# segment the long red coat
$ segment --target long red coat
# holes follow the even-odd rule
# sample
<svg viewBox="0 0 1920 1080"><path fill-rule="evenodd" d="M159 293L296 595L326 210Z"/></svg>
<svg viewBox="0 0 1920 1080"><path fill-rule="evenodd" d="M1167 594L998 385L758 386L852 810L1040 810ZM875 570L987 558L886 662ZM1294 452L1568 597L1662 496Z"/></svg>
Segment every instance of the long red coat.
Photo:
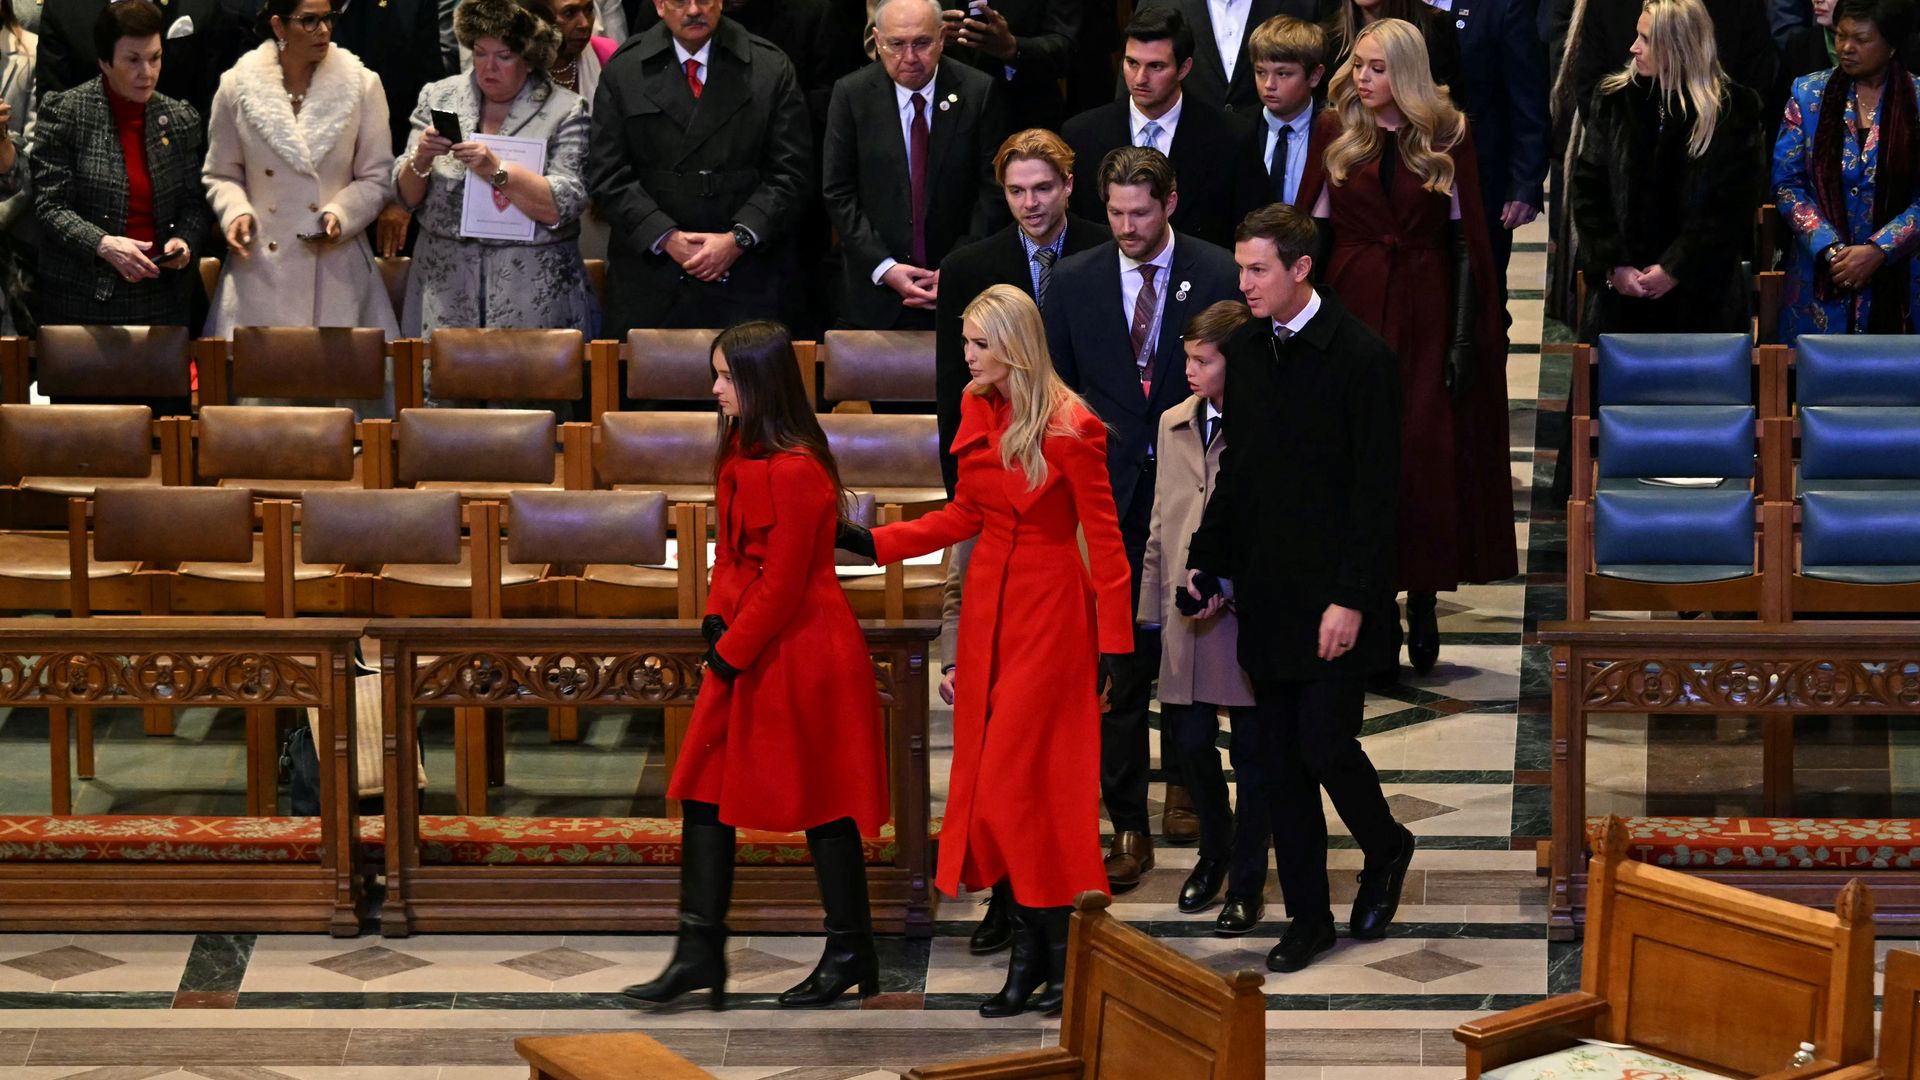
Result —
<svg viewBox="0 0 1920 1080"><path fill-rule="evenodd" d="M956 495L946 508L915 520L874 530L878 561L886 563L926 553L978 535L964 583L955 671L954 755L935 884L951 896L962 883L975 890L1008 878L1018 903L1032 907L1066 906L1083 890L1108 890L1097 828L1100 720L1096 683L1098 653L1130 653L1133 639L1130 574L1108 478L1104 425L1082 410L1072 419L1078 436L1048 435L1043 445L1048 477L1037 490L1029 490L1025 471L1003 467L999 443L1010 413L1004 399L966 394L962 400L960 428L951 447L959 465ZM1092 574L1079 551L1076 529L1084 530Z"/></svg>
<svg viewBox="0 0 1920 1080"><path fill-rule="evenodd" d="M1479 295L1474 334L1480 364L1467 403L1455 410L1442 380L1451 333L1452 269L1448 246L1452 198L1426 189L1404 162L1396 162L1391 195L1381 185L1378 157L1353 170L1344 184L1326 186L1335 246L1325 280L1349 311L1383 337L1399 358L1402 378L1401 513L1398 524L1399 589L1447 592L1462 582L1494 582L1517 574L1509 456L1505 320L1482 209L1476 162L1469 136L1452 150L1461 224L1467 231L1472 273ZM1319 122L1338 128L1339 117L1329 110Z"/></svg>
<svg viewBox="0 0 1920 1080"><path fill-rule="evenodd" d="M723 823L750 828L793 832L851 816L866 835L874 835L889 815L880 705L868 649L834 570L838 496L823 466L807 452L782 452L760 458L733 455L722 465L717 482L718 535L707 610L729 624L717 652L741 672L731 684L710 673L702 682L689 729L668 790L669 797L717 803Z"/></svg>

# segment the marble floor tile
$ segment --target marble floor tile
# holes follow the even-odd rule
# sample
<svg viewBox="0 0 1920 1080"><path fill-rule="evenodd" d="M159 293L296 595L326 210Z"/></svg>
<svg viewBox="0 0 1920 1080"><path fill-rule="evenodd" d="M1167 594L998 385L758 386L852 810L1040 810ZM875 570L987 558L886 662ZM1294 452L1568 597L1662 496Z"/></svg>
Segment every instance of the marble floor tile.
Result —
<svg viewBox="0 0 1920 1080"><path fill-rule="evenodd" d="M1383 786L1396 817L1417 836L1511 836L1512 787L1507 785L1465 784L1420 784L1388 783ZM1330 835L1351 835L1330 801L1322 794Z"/></svg>
<svg viewBox="0 0 1920 1080"><path fill-rule="evenodd" d="M179 985L193 941L193 935L113 934L65 935L53 934L0 935L0 991L114 991L173 990Z"/></svg>
<svg viewBox="0 0 1920 1080"><path fill-rule="evenodd" d="M1511 645L1490 646L1442 644L1438 663L1428 675L1419 676L1404 668L1400 678L1406 686L1433 691L1460 700L1482 702L1513 702L1519 695L1519 649Z"/></svg>

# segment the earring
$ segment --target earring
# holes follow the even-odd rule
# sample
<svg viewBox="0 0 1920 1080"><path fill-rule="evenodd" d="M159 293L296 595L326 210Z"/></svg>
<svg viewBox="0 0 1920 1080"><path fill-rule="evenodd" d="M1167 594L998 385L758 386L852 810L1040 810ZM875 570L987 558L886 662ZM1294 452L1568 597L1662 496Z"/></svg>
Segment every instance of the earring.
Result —
<svg viewBox="0 0 1920 1080"><path fill-rule="evenodd" d="M287 41L283 38L276 38L275 44L278 51L283 52L287 46Z"/></svg>

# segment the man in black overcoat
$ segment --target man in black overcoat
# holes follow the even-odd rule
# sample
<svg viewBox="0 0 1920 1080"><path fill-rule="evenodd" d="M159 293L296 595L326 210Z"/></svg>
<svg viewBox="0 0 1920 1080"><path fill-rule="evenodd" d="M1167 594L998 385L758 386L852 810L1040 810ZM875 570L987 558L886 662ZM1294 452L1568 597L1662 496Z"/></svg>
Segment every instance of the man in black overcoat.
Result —
<svg viewBox="0 0 1920 1080"><path fill-rule="evenodd" d="M807 107L793 65L777 47L723 18L721 0L656 0L661 23L623 43L606 65L595 99L587 171L590 191L610 225L606 336L620 339L635 327L723 327L746 319L783 317L783 294L792 290L792 230L812 186L814 165Z"/></svg>
<svg viewBox="0 0 1920 1080"><path fill-rule="evenodd" d="M1235 256L1246 301L1256 318L1225 341L1227 446L1214 490L1190 546L1188 588L1203 618L1215 613L1230 593L1239 622L1238 659L1255 687L1254 721L1236 730L1231 752L1237 783L1259 785L1271 810L1277 870L1291 924L1267 961L1273 971L1299 971L1336 942L1327 875L1327 829L1319 793L1323 787L1365 855L1350 925L1355 939L1379 939L1392 919L1414 847L1413 835L1393 819L1376 772L1359 742L1367 675L1395 662L1400 632L1393 585L1399 490L1400 375L1397 357L1375 333L1308 282L1317 232L1309 215L1284 203L1250 213L1238 230Z"/></svg>
<svg viewBox="0 0 1920 1080"><path fill-rule="evenodd" d="M1021 126L1057 130L1068 113L1059 85L1076 71L1083 20L1103 5L1082 0L993 0L978 7L966 0L944 0L946 34L956 60L972 65L995 79L1009 115Z"/></svg>

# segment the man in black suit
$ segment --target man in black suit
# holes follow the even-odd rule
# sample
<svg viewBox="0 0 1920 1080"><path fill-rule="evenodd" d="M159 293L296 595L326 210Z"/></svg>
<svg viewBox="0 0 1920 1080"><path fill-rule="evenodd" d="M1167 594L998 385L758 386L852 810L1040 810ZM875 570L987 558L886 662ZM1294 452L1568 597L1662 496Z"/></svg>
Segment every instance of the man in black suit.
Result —
<svg viewBox="0 0 1920 1080"><path fill-rule="evenodd" d="M1539 40L1533 11L1525 0L1476 0L1470 5L1456 2L1452 14L1458 34L1463 70L1451 94L1470 120L1489 232L1503 295L1514 230L1532 221L1544 206L1550 130L1545 50Z"/></svg>
<svg viewBox="0 0 1920 1080"><path fill-rule="evenodd" d="M167 23L163 36L163 62L156 91L192 105L200 115L203 138L210 106L220 78L255 42L251 29L252 12L259 0L155 0ZM71 89L101 74L92 34L94 23L111 0L61 0L46 5L42 13L37 49L34 88L36 99L50 91Z"/></svg>
<svg viewBox="0 0 1920 1080"><path fill-rule="evenodd" d="M776 47L722 17L720 0L655 0L662 23L624 43L605 66L594 104L587 170L589 187L610 226L606 335L621 339L634 327L722 327L751 318L779 318L793 263L790 233L811 185L813 163L806 105L792 64Z"/></svg>
<svg viewBox="0 0 1920 1080"><path fill-rule="evenodd" d="M1060 131L1080 161L1098 162L1113 148L1130 145L1150 146L1167 155L1181 180L1181 205L1172 218L1173 228L1224 248L1232 242L1234 173L1223 166L1243 137L1242 126L1226 112L1183 93L1182 84L1194 67L1195 36L1178 9L1147 8L1135 15L1127 27L1122 72L1128 97L1073 116ZM1101 213L1101 196L1089 185L1074 195L1074 212L1093 217Z"/></svg>
<svg viewBox="0 0 1920 1080"><path fill-rule="evenodd" d="M1085 8L1101 6L1072 0L946 0L945 33L957 59L975 66L997 81L1008 112L1023 125L1057 130L1067 114L1059 83L1073 74Z"/></svg>
<svg viewBox="0 0 1920 1080"><path fill-rule="evenodd" d="M999 215L1001 198L993 183L991 161L1004 127L991 78L959 63L943 63L939 0L882 0L876 11L876 42L882 60L836 83L829 114L823 162L823 197L842 244L841 326L869 330L924 330L933 328L939 263L957 244L983 237Z"/></svg>
<svg viewBox="0 0 1920 1080"><path fill-rule="evenodd" d="M771 42L791 59L817 129L823 127L834 83L867 63L860 50L860 23L849 24L828 0L724 0L724 16L754 34ZM660 22L652 0L627 0L624 6L627 35L639 35Z"/></svg>
<svg viewBox="0 0 1920 1080"><path fill-rule="evenodd" d="M1161 6L1178 8L1185 17L1196 39L1195 69L1184 87L1191 96L1226 111L1251 115L1261 108L1246 53L1246 41L1253 28L1274 16L1282 14L1317 23L1336 6L1333 0L1228 0L1221 8L1244 16L1230 21L1215 20L1212 0L1140 0L1138 9Z"/></svg>
<svg viewBox="0 0 1920 1080"><path fill-rule="evenodd" d="M1231 754L1239 785L1259 784L1271 810L1277 869L1291 925L1267 959L1273 971L1298 971L1336 943L1327 876L1327 831L1319 792L1323 787L1365 855L1350 928L1356 940L1382 937L1395 912L1414 845L1413 834L1393 819L1375 770L1359 742L1367 675L1395 662L1400 634L1393 582L1399 490L1399 360L1376 334L1308 282L1317 230L1306 212L1278 202L1249 215L1238 228L1235 256L1246 301L1255 317L1221 346L1227 364L1226 429L1231 433L1216 482L1189 550L1188 592L1203 618L1219 610L1227 581L1239 622L1238 660L1254 684L1254 716L1244 739L1237 728Z"/></svg>
<svg viewBox="0 0 1920 1080"><path fill-rule="evenodd" d="M1125 146L1109 153L1096 171L1113 240L1068 258L1056 267L1043 311L1055 369L1109 425L1108 458L1112 490L1132 570L1136 599L1150 526L1156 471L1154 444L1161 414L1188 398L1181 328L1210 304L1236 296L1236 268L1225 250L1173 230L1168 222L1180 202L1175 172L1165 156L1152 148ZM1112 684L1102 725L1101 791L1116 834L1105 867L1115 889L1135 886L1154 861L1147 802L1150 749L1146 717L1151 685L1160 665L1158 633L1136 630L1135 652L1103 660ZM1167 806L1191 805L1183 789L1169 784Z"/></svg>

